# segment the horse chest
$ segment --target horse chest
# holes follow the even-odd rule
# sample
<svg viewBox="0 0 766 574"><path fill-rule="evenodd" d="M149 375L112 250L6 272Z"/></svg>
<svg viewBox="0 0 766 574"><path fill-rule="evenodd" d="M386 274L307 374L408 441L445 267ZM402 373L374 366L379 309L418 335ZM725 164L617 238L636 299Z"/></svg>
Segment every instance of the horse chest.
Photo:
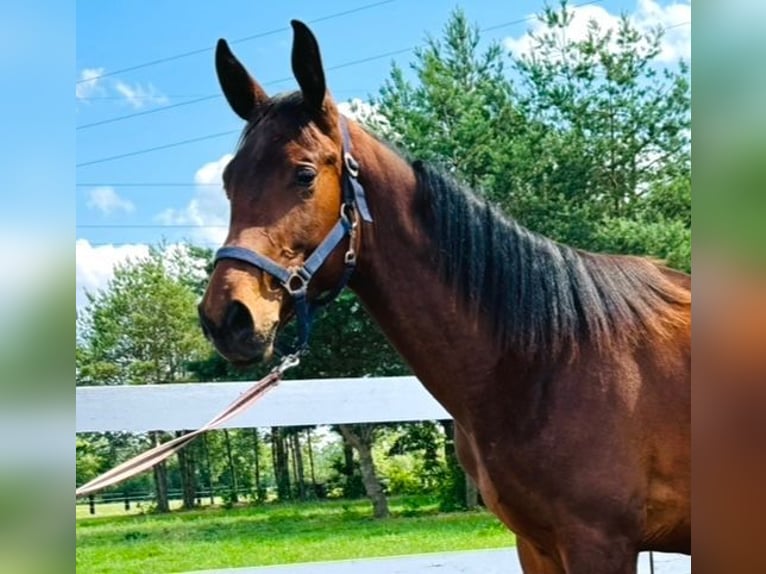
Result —
<svg viewBox="0 0 766 574"><path fill-rule="evenodd" d="M458 423L455 427L455 441L457 453L463 467L475 482L487 507L510 529L517 533L529 535L535 534L536 539L548 532L551 516L546 503L548 496L540 487L542 482L523 457L514 456L499 442L490 442L479 446L474 436L465 433Z"/></svg>

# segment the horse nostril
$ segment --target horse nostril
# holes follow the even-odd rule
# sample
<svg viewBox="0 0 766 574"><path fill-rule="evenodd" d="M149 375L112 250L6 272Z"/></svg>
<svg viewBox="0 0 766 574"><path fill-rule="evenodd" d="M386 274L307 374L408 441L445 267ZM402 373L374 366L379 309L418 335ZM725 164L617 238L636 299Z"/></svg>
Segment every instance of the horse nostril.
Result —
<svg viewBox="0 0 766 574"><path fill-rule="evenodd" d="M234 301L229 305L224 322L224 328L233 338L244 339L252 337L254 330L254 324L250 313L247 307L242 303L238 301Z"/></svg>

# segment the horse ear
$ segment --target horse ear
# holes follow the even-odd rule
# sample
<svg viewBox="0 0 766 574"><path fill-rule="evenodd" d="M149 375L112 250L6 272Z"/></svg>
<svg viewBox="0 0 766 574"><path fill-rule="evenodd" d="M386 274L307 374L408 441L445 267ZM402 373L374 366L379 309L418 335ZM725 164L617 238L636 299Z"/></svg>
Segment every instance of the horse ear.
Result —
<svg viewBox="0 0 766 574"><path fill-rule="evenodd" d="M314 111L321 111L327 95L325 80L318 43L310 29L303 23L297 20L290 20L294 33L294 39L291 60L293 73L301 89L305 101Z"/></svg>
<svg viewBox="0 0 766 574"><path fill-rule="evenodd" d="M261 86L252 78L244 67L232 53L225 39L219 39L216 48L215 60L217 76L223 92L228 102L236 114L246 121L251 119L255 110L265 104L269 100L268 96Z"/></svg>

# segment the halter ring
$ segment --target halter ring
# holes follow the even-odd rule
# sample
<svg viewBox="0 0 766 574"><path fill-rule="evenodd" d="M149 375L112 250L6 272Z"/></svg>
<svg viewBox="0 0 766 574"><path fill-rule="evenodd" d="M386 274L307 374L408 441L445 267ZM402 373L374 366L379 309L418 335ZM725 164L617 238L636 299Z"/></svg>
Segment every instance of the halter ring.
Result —
<svg viewBox="0 0 766 574"><path fill-rule="evenodd" d="M300 273L300 270L295 270L291 274L283 284L284 287L289 294L294 297L298 297L306 294L309 280Z"/></svg>

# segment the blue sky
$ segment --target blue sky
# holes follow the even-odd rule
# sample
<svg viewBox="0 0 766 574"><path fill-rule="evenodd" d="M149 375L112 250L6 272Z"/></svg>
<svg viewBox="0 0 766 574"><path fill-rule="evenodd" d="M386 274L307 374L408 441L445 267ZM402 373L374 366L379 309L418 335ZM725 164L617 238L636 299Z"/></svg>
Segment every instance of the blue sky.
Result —
<svg viewBox="0 0 766 574"><path fill-rule="evenodd" d="M413 56L410 51L332 70L333 66L421 45L427 34L438 36L452 9L461 5L471 21L483 29L524 18L541 9L542 1L519 2L434 0L428 2L359 0L259 2L235 0L220 3L134 0L130 2L78 2L76 19L76 134L77 286L95 288L103 285L114 262L163 237L173 241L184 237L212 247L219 241L228 217L217 177L237 139L237 133L114 160L82 165L114 156L241 129L241 123L221 97L213 67L213 48L218 37L225 37L256 79L274 92L294 89L289 56L291 44L290 18L307 21L319 39L329 86L337 101L368 99L383 84L393 60L406 68ZM691 19L687 0L602 0L579 9L605 22L625 11L641 22L675 26ZM490 30L482 35L485 41L498 40L510 48L524 49L524 34L535 23L531 20ZM681 25L669 33L668 58L683 54L690 44L688 25ZM196 54L152 65L142 64L196 50ZM210 97L203 101L155 112L151 110ZM88 125L143 112L153 112L99 125ZM240 42L235 40L258 34L262 36ZM127 183L141 183L142 187L121 186Z"/></svg>

